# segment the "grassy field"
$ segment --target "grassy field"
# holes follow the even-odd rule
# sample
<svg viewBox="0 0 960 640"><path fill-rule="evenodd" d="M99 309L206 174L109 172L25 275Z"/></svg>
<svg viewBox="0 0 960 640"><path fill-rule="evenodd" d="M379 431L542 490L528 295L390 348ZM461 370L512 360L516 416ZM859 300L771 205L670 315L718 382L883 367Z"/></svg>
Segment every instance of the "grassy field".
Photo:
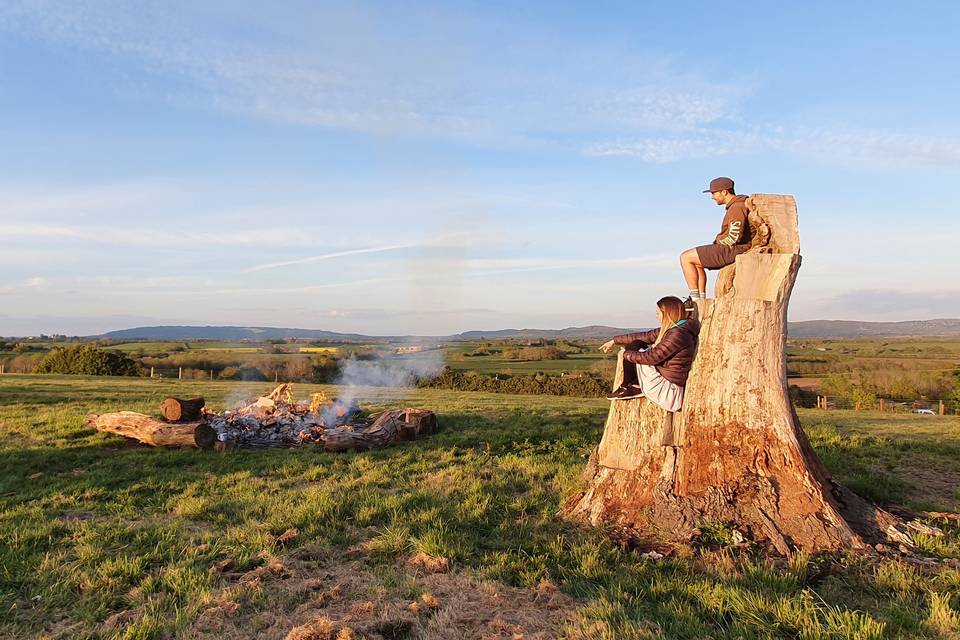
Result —
<svg viewBox="0 0 960 640"><path fill-rule="evenodd" d="M597 354L572 354L563 359L550 360L518 361L507 361L495 355L474 357L459 359L451 359L447 361L448 366L453 369L463 371L473 371L484 374L504 374L511 375L534 374L540 372L558 376L561 372L571 372L588 371L594 368L596 364L604 360L604 354ZM616 362L611 356L610 362Z"/></svg>
<svg viewBox="0 0 960 640"><path fill-rule="evenodd" d="M434 409L440 416L442 432L420 441L372 453L332 455L314 449L212 452L147 449L93 432L82 424L86 413L128 409L152 412L165 395L204 395L213 408L271 388L267 383L216 383L139 379L2 376L0 388L0 637L11 638L284 638L297 638L514 638L521 627L526 636L586 639L721 638L955 638L960 631L960 570L947 563L922 569L894 559L795 556L775 563L754 550L717 545L656 561L611 543L598 531L579 528L556 517L563 498L576 489L587 455L599 439L607 404L601 400L416 390L401 403ZM880 501L923 510L960 510L960 419L812 410L799 414L820 456L839 480ZM947 535L923 541L932 556L960 557L960 526L941 523ZM379 390L366 405L385 406L401 402ZM448 572L429 573L439 557L449 561ZM301 384L297 397L319 389Z"/></svg>
<svg viewBox="0 0 960 640"><path fill-rule="evenodd" d="M502 351L518 348L518 341L466 341L444 345L443 351L446 364L452 369L460 371L472 371L482 374L526 375L540 373L555 375L565 373L596 370L603 361L615 362L614 356L601 354L590 341L576 341L588 349L587 353L570 353L565 358L523 361L504 359ZM488 355L468 355L486 349L493 351ZM596 348L601 343L596 341Z"/></svg>

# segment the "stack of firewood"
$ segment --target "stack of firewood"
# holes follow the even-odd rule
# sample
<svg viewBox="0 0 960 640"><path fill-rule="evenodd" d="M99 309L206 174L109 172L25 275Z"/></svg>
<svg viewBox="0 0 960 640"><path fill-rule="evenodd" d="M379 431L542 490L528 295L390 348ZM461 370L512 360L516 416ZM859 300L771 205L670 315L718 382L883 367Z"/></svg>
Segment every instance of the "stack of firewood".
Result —
<svg viewBox="0 0 960 640"><path fill-rule="evenodd" d="M327 451L365 450L385 447L399 440L411 440L422 434L434 433L438 427L434 412L418 409L388 410L362 419L356 402L337 399L328 400L321 394L314 394L309 401L294 401L291 384L280 385L268 395L246 401L239 406L219 413L207 410L203 398L186 399L166 398L160 408L164 421L142 414L128 411L88 416L86 422L101 431L117 434L153 446L190 446L202 448L267 447L289 448L307 444L322 444Z"/></svg>

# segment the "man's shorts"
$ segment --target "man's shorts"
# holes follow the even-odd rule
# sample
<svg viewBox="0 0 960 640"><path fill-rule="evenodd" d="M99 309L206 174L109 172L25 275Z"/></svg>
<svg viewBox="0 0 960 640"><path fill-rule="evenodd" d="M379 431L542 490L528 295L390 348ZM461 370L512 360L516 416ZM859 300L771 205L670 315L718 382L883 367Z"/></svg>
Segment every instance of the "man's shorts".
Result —
<svg viewBox="0 0 960 640"><path fill-rule="evenodd" d="M712 244L695 247L701 264L706 269L715 270L734 263L736 256L746 251L748 247L741 245L733 245Z"/></svg>

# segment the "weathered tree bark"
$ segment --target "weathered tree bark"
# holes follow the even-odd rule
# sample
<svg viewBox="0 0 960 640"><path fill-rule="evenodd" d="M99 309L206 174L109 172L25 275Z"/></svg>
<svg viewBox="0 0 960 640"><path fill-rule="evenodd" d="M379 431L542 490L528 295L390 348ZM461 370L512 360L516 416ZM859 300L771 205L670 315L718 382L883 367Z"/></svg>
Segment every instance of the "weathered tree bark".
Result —
<svg viewBox="0 0 960 640"><path fill-rule="evenodd" d="M200 419L201 411L205 405L205 400L201 397L190 399L181 399L173 397L168 397L160 404L160 412L164 419L170 422L181 422L196 421Z"/></svg>
<svg viewBox="0 0 960 640"><path fill-rule="evenodd" d="M193 422L173 424L162 422L144 414L128 411L113 413L86 416L86 424L93 426L99 431L110 433L137 440L151 446L211 448L216 440L216 432L204 422Z"/></svg>
<svg viewBox="0 0 960 640"><path fill-rule="evenodd" d="M354 450L366 450L382 448L390 445L397 441L415 440L419 435L435 433L438 427L436 415L430 411L418 409L390 409L373 416L370 426L358 430L348 426L325 429L321 437L326 451L335 452Z"/></svg>
<svg viewBox="0 0 960 640"><path fill-rule="evenodd" d="M749 539L771 545L782 554L796 548L812 551L857 548L881 541L898 520L834 483L817 458L799 424L788 394L785 360L787 306L800 263L795 202L791 196L754 195L747 202L758 239L753 247L718 275L716 298L699 304L701 327L698 353L687 384L684 410L672 416L644 398L611 403L604 434L585 471L585 489L568 500L565 511L575 518L615 529L622 535L651 542L686 543L697 535L699 526L710 523L730 523Z"/></svg>
<svg viewBox="0 0 960 640"><path fill-rule="evenodd" d="M399 434L404 424L403 419L405 411L401 410L388 410L376 415L370 426L360 431L356 431L349 427L339 427L325 429L322 436L325 451L338 452L353 450L365 450L381 448L385 447L399 439Z"/></svg>

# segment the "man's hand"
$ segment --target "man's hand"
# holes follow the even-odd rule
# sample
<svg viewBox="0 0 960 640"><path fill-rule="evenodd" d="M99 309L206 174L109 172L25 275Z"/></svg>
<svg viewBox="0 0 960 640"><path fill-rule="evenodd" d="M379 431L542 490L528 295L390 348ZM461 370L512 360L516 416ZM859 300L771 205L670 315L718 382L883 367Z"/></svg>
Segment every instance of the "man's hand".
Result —
<svg viewBox="0 0 960 640"><path fill-rule="evenodd" d="M612 339L603 344L599 349L604 353L609 353L615 345L615 341Z"/></svg>

